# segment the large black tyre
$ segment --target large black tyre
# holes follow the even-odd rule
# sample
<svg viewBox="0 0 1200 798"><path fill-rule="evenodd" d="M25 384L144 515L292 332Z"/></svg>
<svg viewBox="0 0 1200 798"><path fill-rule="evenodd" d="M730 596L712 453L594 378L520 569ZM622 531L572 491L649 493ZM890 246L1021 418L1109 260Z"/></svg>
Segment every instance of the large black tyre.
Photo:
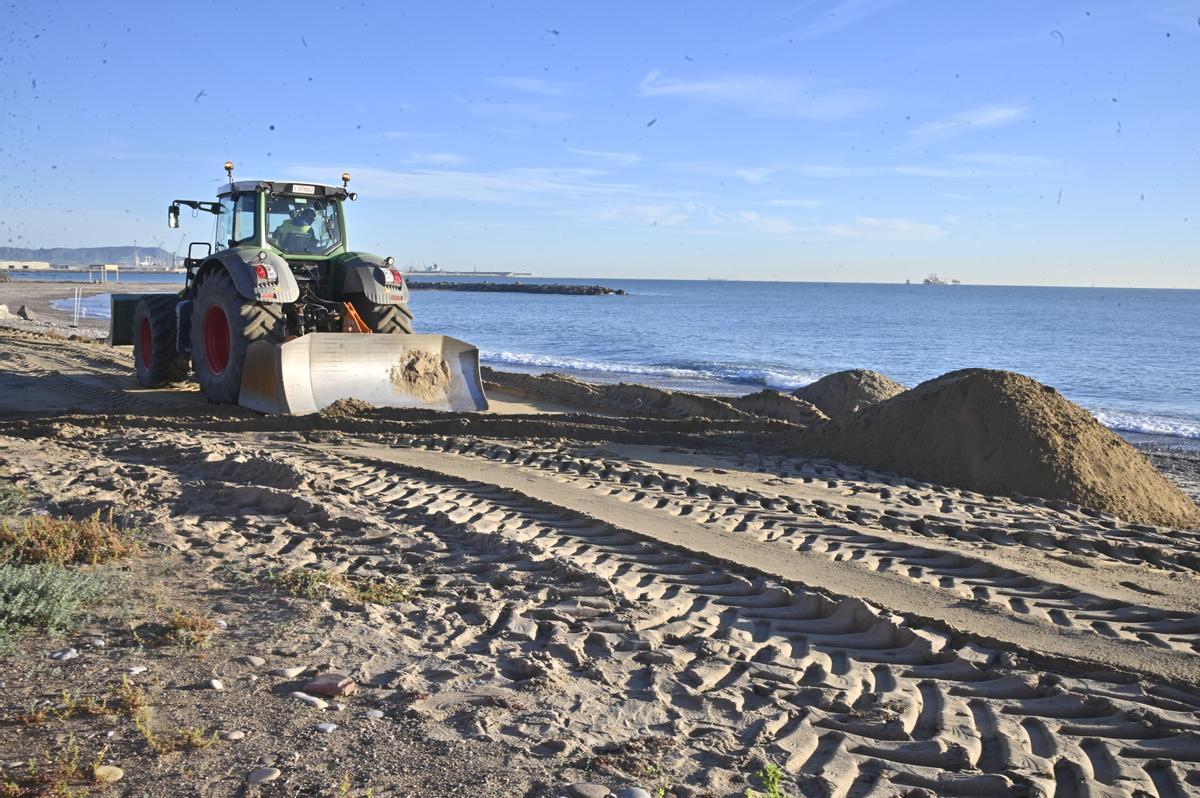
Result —
<svg viewBox="0 0 1200 798"><path fill-rule="evenodd" d="M412 334L413 330L412 319L412 314L406 305L376 304L370 301L364 294L356 293L349 296L352 305L363 321L372 332L386 334Z"/></svg>
<svg viewBox="0 0 1200 798"><path fill-rule="evenodd" d="M176 335L177 325L175 308L179 298L174 295L144 296L136 305L133 319L134 341L134 359L138 383L142 386L152 388L184 381L188 373L188 359L178 352Z"/></svg>
<svg viewBox="0 0 1200 798"><path fill-rule="evenodd" d="M244 298L237 291L228 273L222 269L208 274L199 285L193 310L190 336L194 371L201 390L209 401L216 403L236 403L239 397L246 352L250 343L261 339L277 344L283 342L286 333L283 304L257 303Z"/></svg>

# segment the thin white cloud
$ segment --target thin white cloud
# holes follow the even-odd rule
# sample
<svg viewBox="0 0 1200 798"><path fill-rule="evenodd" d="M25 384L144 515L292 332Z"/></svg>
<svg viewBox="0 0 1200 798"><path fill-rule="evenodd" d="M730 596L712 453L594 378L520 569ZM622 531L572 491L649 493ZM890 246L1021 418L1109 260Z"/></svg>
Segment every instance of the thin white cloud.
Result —
<svg viewBox="0 0 1200 798"><path fill-rule="evenodd" d="M1032 171L1055 168L1062 164L1056 159L1047 157L1005 153L983 152L952 155L950 160L993 168L1014 171Z"/></svg>
<svg viewBox="0 0 1200 798"><path fill-rule="evenodd" d="M963 135L974 131L989 129L1016 122L1027 114L1028 106L1009 104L988 104L952 114L946 117L916 126L909 133L912 144L921 146Z"/></svg>
<svg viewBox="0 0 1200 798"><path fill-rule="evenodd" d="M823 200L808 198L780 198L769 200L767 204L772 206L783 207L815 208L824 206L826 204Z"/></svg>
<svg viewBox="0 0 1200 798"><path fill-rule="evenodd" d="M621 197L663 196L664 192L638 185L604 182L605 172L588 169L519 168L492 170L416 169L405 171L353 166L349 171L353 173L357 190L366 195L385 198L444 200L502 204L556 204L566 200L589 201L614 201ZM291 173L300 175L330 172L330 167L298 165L291 168Z"/></svg>
<svg viewBox="0 0 1200 798"><path fill-rule="evenodd" d="M636 153L605 151L566 147L567 151L580 156L601 160L620 165L631 165L641 161L642 157Z"/></svg>
<svg viewBox="0 0 1200 798"><path fill-rule="evenodd" d="M791 221L778 217L766 216L754 211L740 211L737 215L738 219L753 231L775 235L786 235L795 233L799 230Z"/></svg>
<svg viewBox="0 0 1200 798"><path fill-rule="evenodd" d="M690 216L687 210L673 204L657 203L615 203L602 208L595 216L595 220L604 223L632 223L640 225L655 225L670 226L679 225L688 221Z"/></svg>
<svg viewBox="0 0 1200 798"><path fill-rule="evenodd" d="M702 79L688 80L664 78L658 70L649 73L637 86L639 95L645 97L674 97L712 104L736 105L761 115L820 120L841 119L858 115L874 104L869 94L860 90L836 90L818 93L807 81L798 78L752 74L730 74Z"/></svg>
<svg viewBox="0 0 1200 798"><path fill-rule="evenodd" d="M559 123L570 119L572 115L568 112L550 107L541 102L519 101L512 102L486 101L466 103L467 110L473 114L483 117L516 117L542 124L550 124Z"/></svg>
<svg viewBox="0 0 1200 798"><path fill-rule="evenodd" d="M946 236L947 231L939 225L906 218L891 218L858 216L852 222L828 225L821 229L825 234L837 238L924 241L932 240Z"/></svg>
<svg viewBox="0 0 1200 798"><path fill-rule="evenodd" d="M441 166L451 166L464 164L469 160L467 157L457 153L447 152L434 152L432 153L413 153L406 159L406 163Z"/></svg>
<svg viewBox="0 0 1200 798"><path fill-rule="evenodd" d="M380 138L387 140L411 140L428 139L440 137L442 133L434 133L394 130L396 131L386 131L380 134Z"/></svg>
<svg viewBox="0 0 1200 798"><path fill-rule="evenodd" d="M565 85L557 82L534 78L511 76L495 76L485 79L488 84L518 92L536 94L546 96L562 96L567 93Z"/></svg>
<svg viewBox="0 0 1200 798"><path fill-rule="evenodd" d="M768 167L759 167L755 168L734 169L735 175L750 183L759 184L768 180L778 170Z"/></svg>
<svg viewBox="0 0 1200 798"><path fill-rule="evenodd" d="M899 4L903 0L844 0L823 13L816 19L788 34L788 38L803 40L810 40L836 32L874 16Z"/></svg>

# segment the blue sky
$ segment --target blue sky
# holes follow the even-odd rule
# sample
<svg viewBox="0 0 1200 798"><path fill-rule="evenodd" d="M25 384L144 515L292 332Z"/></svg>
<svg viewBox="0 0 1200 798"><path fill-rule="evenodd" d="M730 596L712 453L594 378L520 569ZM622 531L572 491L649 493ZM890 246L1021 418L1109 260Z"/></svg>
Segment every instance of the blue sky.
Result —
<svg viewBox="0 0 1200 798"><path fill-rule="evenodd" d="M544 275L902 281L935 271L973 283L1200 287L1200 1L1144 0L1121 2L815 0L789 3L200 3L15 3L0 22L0 158L6 186L0 245L86 246L159 241L173 250L181 239L165 225L165 207L173 198L211 198L230 157L240 178L300 178L333 182L347 168L361 197L351 207L351 244L410 264L521 269ZM184 229L198 239L211 233L197 221Z"/></svg>

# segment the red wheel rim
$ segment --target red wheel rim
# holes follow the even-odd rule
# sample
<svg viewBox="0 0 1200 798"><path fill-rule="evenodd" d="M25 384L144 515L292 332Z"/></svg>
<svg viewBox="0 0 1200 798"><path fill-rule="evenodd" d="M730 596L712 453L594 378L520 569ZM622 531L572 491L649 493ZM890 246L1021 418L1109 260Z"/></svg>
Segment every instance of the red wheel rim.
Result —
<svg viewBox="0 0 1200 798"><path fill-rule="evenodd" d="M152 366L152 332L149 318L145 317L141 321L139 329L140 359L143 366L148 369Z"/></svg>
<svg viewBox="0 0 1200 798"><path fill-rule="evenodd" d="M218 375L222 374L228 366L230 353L230 327L224 310L219 305L213 305L206 311L202 325L202 339L206 363L213 374Z"/></svg>

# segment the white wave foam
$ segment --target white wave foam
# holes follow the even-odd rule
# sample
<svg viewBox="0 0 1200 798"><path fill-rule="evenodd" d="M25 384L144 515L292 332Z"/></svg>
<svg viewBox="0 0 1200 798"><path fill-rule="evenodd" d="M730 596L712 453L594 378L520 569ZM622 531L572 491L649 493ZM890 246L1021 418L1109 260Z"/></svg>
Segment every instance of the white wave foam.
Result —
<svg viewBox="0 0 1200 798"><path fill-rule="evenodd" d="M501 351L482 351L481 359L489 363L563 371L624 375L675 380L692 380L700 382L715 382L765 386L781 390L792 390L815 381L820 375L760 369L732 368L714 364L702 367L659 365L644 365L605 361L592 361L583 359Z"/></svg>
<svg viewBox="0 0 1200 798"><path fill-rule="evenodd" d="M1101 424L1113 430L1178 437L1192 439L1200 439L1200 422L1177 418L1110 410L1093 410L1092 413Z"/></svg>
<svg viewBox="0 0 1200 798"><path fill-rule="evenodd" d="M106 293L83 297L80 308L82 317L104 319L111 318L111 294ZM74 313L75 298L67 298L60 300L56 300L49 303L51 308L68 313Z"/></svg>

